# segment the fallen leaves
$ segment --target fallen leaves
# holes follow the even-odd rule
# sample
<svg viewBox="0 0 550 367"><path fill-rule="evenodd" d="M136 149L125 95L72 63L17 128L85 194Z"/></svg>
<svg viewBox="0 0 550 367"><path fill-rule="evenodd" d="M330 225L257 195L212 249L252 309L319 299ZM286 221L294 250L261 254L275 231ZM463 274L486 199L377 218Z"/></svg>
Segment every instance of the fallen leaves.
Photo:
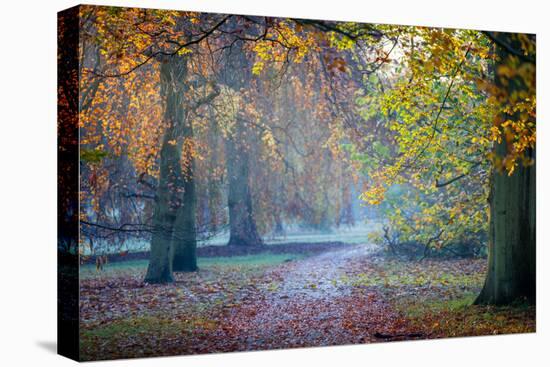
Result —
<svg viewBox="0 0 550 367"><path fill-rule="evenodd" d="M471 305L472 296L480 290L485 272L485 260L432 260L420 262L408 262L385 258L373 246L349 246L293 261L259 266L212 266L195 273L176 274L175 283L168 285L146 285L142 283L144 269L136 273L119 273L115 276L98 276L81 280L80 309L82 358L87 360L238 351L321 346L430 338L535 331L534 308L522 307L497 308Z"/></svg>

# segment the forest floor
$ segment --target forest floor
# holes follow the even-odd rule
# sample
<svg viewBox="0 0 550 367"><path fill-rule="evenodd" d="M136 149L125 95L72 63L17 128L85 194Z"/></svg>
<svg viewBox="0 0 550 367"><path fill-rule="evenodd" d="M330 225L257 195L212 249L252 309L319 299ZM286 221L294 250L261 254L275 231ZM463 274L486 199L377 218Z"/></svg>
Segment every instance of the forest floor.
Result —
<svg viewBox="0 0 550 367"><path fill-rule="evenodd" d="M388 258L372 245L330 245L308 253L302 243L292 251L292 247L266 253L255 253L238 256L200 257L198 272L176 274L176 282L168 285L147 285L142 282L147 262L141 259L110 264L106 270L98 273L89 265L81 267L80 298L81 338L81 359L88 360L288 348L494 334L535 332L535 308L522 305L507 307L470 306L483 283L486 269L484 259L467 259L408 261Z"/></svg>

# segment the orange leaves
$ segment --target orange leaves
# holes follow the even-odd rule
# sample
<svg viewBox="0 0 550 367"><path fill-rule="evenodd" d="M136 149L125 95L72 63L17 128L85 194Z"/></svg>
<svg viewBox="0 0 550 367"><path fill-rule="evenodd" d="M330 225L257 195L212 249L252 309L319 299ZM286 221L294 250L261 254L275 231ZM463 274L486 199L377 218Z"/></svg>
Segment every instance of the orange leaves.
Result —
<svg viewBox="0 0 550 367"><path fill-rule="evenodd" d="M88 106L80 111L81 139L81 145L94 147L101 142L105 142L108 150L116 156L126 154L138 172L143 172L155 177L156 171L155 163L160 143L160 135L163 131L162 104L158 82L158 66L153 64L138 70L124 78L103 78ZM81 79L81 90L85 93L96 77L91 73L84 73Z"/></svg>
<svg viewBox="0 0 550 367"><path fill-rule="evenodd" d="M387 190L384 186L380 185L376 185L371 187L366 191L362 192L359 197L360 197L360 199L366 202L370 205L377 205L381 204L382 201Z"/></svg>
<svg viewBox="0 0 550 367"><path fill-rule="evenodd" d="M100 203L97 199L107 190L110 184L109 179L108 171L100 166L92 165L90 168L90 173L87 179L90 192L91 202L93 208L96 213L100 213Z"/></svg>
<svg viewBox="0 0 550 367"><path fill-rule="evenodd" d="M327 63L327 69L328 71L333 73L337 70L343 73L347 72L346 71L346 62L343 58L339 57L335 57L331 60L327 55L325 58L325 63Z"/></svg>
<svg viewBox="0 0 550 367"><path fill-rule="evenodd" d="M301 63L310 51L318 49L316 40L312 32L302 32L302 26L295 26L293 22L289 20L281 20L268 32L265 38L258 41L253 44L252 49L257 56L257 60L253 66L252 71L255 75L259 75L263 70L267 61L279 64L290 61L297 63Z"/></svg>

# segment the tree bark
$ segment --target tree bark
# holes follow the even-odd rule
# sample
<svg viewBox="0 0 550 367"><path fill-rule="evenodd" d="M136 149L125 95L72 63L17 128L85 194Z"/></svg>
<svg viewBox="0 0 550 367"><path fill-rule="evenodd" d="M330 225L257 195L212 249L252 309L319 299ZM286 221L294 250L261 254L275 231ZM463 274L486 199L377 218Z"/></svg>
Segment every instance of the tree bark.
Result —
<svg viewBox="0 0 550 367"><path fill-rule="evenodd" d="M172 263L170 257L170 252L173 228L179 204L179 199L176 194L175 189L178 180L177 173L179 166L179 154L176 146L171 144L173 133L173 126L166 131L164 136L160 154L160 170L153 221L153 233L151 243L150 260L145 278L145 282L152 283L168 283L173 281L172 270Z"/></svg>
<svg viewBox="0 0 550 367"><path fill-rule="evenodd" d="M517 300L523 300L534 304L536 293L536 272L535 263L536 241L535 235L536 231L536 184L536 170L534 166L519 166L511 177L505 172L499 172L495 169L492 180L490 207L489 249L488 268L488 274L483 288L475 303L480 304L508 304ZM507 144L503 142L496 147L498 153L502 154ZM531 152L533 159L535 153Z"/></svg>
<svg viewBox="0 0 550 367"><path fill-rule="evenodd" d="M258 232L253 211L253 206L250 185L250 145L254 143L251 139L253 135L246 132L245 119L242 111L238 111L236 116L235 131L233 136L229 136L225 139L226 157L226 163L229 185L228 199L230 234L228 245L245 246L257 246L264 244ZM250 85L252 74L252 67L241 42L236 42L233 49L226 56L223 78L226 84L236 92L240 92Z"/></svg>
<svg viewBox="0 0 550 367"><path fill-rule="evenodd" d="M187 65L185 57L173 56L162 60L160 71L161 77L161 92L165 99L165 112L164 116L167 126L163 138L160 154L160 169L153 220L153 233L151 243L150 260L145 279L149 283L168 283L173 281L172 246L174 228L178 214L183 203L182 197L183 193L183 180L181 166L182 143L181 132L185 117L183 105L183 99L186 86L185 79L187 72Z"/></svg>
<svg viewBox="0 0 550 367"><path fill-rule="evenodd" d="M526 301L534 304L536 295L536 269L535 265L536 249L536 165L526 166L521 163L510 177L507 172L494 168L492 175L490 202L490 218L488 272L483 289L474 303L479 304L509 304L515 301ZM504 84L497 75L496 80L496 85L506 91L508 96L525 88L521 82L513 79ZM496 144L494 150L496 156L501 158L506 155L508 148L504 137L501 143ZM507 45L513 45L514 41L509 34L502 33L498 35ZM498 48L499 60L496 66L506 60L506 50ZM527 157L535 159L535 149L527 151ZM514 117L504 115L505 120Z"/></svg>
<svg viewBox="0 0 550 367"><path fill-rule="evenodd" d="M253 213L253 208L252 197L250 188L249 165L249 153L241 143L235 141L237 137L228 137L226 140L226 161L229 186L228 198L230 237L228 245L245 246L256 246L263 245L263 241L258 233ZM237 122L238 126L238 130L242 129L241 123Z"/></svg>
<svg viewBox="0 0 550 367"><path fill-rule="evenodd" d="M183 175L183 204L178 210L174 228L172 247L173 252L172 257L173 271L180 272L194 271L198 269L197 265L196 252L197 243L196 240L196 206L197 200L196 185L194 177L195 169L195 160L190 145L193 138L193 131L191 123L188 121L184 123L183 134L184 141L187 141L183 149L183 155L187 163L187 168Z"/></svg>

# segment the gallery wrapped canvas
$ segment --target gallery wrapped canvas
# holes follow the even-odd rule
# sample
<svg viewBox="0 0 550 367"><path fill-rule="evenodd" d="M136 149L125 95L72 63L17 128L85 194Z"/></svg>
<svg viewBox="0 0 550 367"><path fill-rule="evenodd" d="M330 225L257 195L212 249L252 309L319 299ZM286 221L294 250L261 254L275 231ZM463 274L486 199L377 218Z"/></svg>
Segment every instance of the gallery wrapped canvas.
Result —
<svg viewBox="0 0 550 367"><path fill-rule="evenodd" d="M535 332L535 298L536 36L531 34L163 10L82 5L58 13L58 353L80 361L370 343L466 336Z"/></svg>

